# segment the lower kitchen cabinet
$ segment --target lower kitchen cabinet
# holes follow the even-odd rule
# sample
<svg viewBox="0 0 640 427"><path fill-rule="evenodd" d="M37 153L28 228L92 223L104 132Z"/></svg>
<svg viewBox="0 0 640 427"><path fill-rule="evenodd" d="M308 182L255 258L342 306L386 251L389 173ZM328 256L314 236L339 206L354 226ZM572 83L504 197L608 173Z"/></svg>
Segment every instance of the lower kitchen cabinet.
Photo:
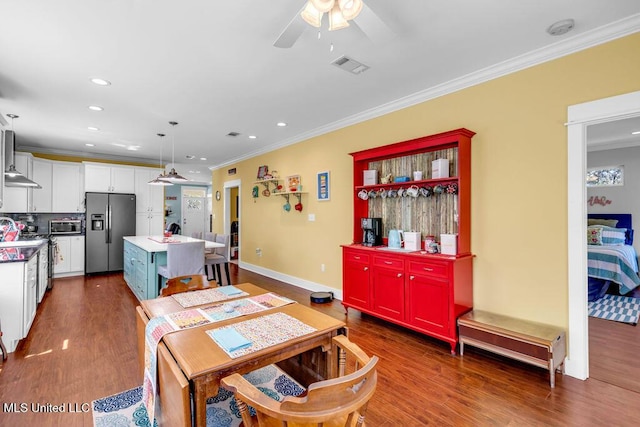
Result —
<svg viewBox="0 0 640 427"><path fill-rule="evenodd" d="M346 310L353 308L447 342L451 348L451 353L455 355L458 338L456 319L473 308L472 263L473 255L454 256L438 255L425 255L418 252L397 254L359 245L343 246L343 305Z"/></svg>
<svg viewBox="0 0 640 427"><path fill-rule="evenodd" d="M8 352L13 352L19 341L27 336L36 314L37 304L37 288L38 258L36 254L27 261L11 262L0 263L0 299L0 317L2 324L3 340Z"/></svg>
<svg viewBox="0 0 640 427"><path fill-rule="evenodd" d="M158 280L156 270L156 265L166 263L166 252L162 253L149 252L133 244L125 239L124 244L124 279L127 284L138 300L152 299L157 297L159 293L158 288Z"/></svg>
<svg viewBox="0 0 640 427"><path fill-rule="evenodd" d="M38 252L38 284L37 288L38 290L38 303L41 302L47 289L48 283L49 266L48 259L48 246L46 245Z"/></svg>
<svg viewBox="0 0 640 427"><path fill-rule="evenodd" d="M58 251L54 264L54 277L62 277L80 275L84 275L85 247L85 236L56 236Z"/></svg>

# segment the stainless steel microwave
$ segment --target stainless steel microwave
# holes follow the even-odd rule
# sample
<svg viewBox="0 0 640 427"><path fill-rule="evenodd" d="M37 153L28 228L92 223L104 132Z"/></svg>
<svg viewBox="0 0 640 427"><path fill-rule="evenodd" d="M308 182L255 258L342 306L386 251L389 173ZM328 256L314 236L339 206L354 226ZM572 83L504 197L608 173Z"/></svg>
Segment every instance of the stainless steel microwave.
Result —
<svg viewBox="0 0 640 427"><path fill-rule="evenodd" d="M82 220L49 220L49 230L50 234L80 234L82 231Z"/></svg>

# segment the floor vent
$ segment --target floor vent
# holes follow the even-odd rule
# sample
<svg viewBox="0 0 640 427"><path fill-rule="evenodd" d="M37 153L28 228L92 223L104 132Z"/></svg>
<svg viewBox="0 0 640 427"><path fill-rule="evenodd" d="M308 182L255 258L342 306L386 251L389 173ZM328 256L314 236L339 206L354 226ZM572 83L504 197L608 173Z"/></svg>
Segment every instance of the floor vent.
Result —
<svg viewBox="0 0 640 427"><path fill-rule="evenodd" d="M370 67L355 60L346 56L342 56L330 63L340 68L353 74L360 74L365 71L369 69Z"/></svg>

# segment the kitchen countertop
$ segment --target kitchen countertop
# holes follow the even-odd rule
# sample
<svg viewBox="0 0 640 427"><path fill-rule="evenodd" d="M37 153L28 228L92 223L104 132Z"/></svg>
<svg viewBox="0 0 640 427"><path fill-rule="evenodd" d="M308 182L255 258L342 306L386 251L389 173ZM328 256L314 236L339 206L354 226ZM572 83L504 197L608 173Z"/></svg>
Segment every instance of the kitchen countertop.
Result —
<svg viewBox="0 0 640 427"><path fill-rule="evenodd" d="M415 251L402 248L390 248L387 246L374 246L372 247L363 245L359 243L354 243L352 244L346 244L340 246L347 248L361 249L374 252L390 254L398 254L415 256L421 258L448 259L454 259L470 255L472 254L464 254L452 255L437 253L429 253L423 250Z"/></svg>
<svg viewBox="0 0 640 427"><path fill-rule="evenodd" d="M190 242L203 241L203 240L181 235L174 235L166 239L162 236L125 236L123 239L144 250L151 253L156 252L166 252L169 244L176 244ZM220 248L225 246L223 244L204 240L205 244L205 248Z"/></svg>
<svg viewBox="0 0 640 427"><path fill-rule="evenodd" d="M40 249L47 245L48 241L44 239L38 239L34 240L9 242L1 242L0 251L0 264L4 263L19 262L24 262L28 261L34 257Z"/></svg>

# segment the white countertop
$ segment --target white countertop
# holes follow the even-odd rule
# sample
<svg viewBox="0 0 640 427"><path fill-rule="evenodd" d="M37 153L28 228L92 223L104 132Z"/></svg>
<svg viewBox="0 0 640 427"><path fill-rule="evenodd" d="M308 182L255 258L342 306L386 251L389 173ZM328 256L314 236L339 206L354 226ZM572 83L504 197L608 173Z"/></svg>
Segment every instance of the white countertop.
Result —
<svg viewBox="0 0 640 427"><path fill-rule="evenodd" d="M4 248L25 247L34 247L39 246L47 242L47 239L30 239L28 240L21 240L4 242L0 242L0 248Z"/></svg>
<svg viewBox="0 0 640 427"><path fill-rule="evenodd" d="M125 236L123 239L148 252L162 252L166 251L169 244L178 244L188 242L203 241L203 240L181 235L174 235L166 239L162 236ZM224 244L205 240L205 248L209 249L212 248L220 248L224 247Z"/></svg>

